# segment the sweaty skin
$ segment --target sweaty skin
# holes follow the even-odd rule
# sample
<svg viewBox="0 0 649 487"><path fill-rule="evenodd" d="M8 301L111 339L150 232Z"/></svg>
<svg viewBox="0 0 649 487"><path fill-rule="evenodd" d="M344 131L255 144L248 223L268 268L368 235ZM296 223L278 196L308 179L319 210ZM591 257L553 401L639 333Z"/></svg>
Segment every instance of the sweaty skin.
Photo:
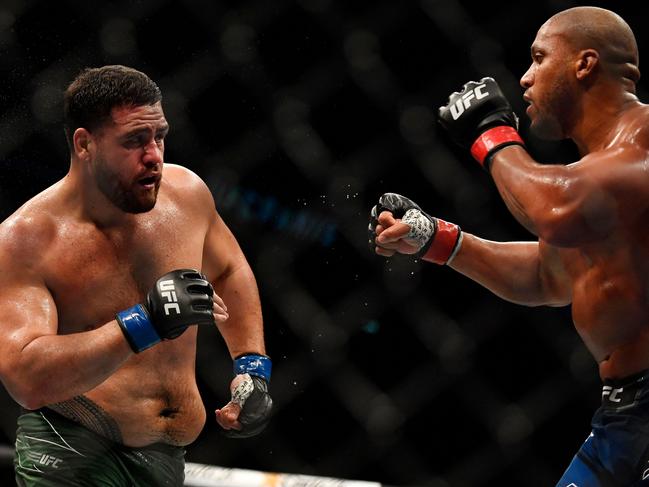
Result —
<svg viewBox="0 0 649 487"><path fill-rule="evenodd" d="M159 343L139 354L132 353L115 318L115 313L145 300L146 293L160 276L176 268L199 268L215 286L214 318L232 356L249 351L264 352L259 301L255 279L234 237L217 214L211 194L201 179L184 167L162 164L163 141L167 126L159 104L149 107L129 107L113 111L114 122L99 134L74 136L77 150L68 175L24 205L0 226L0 300L7 305L0 312L0 376L9 393L28 410L47 406L101 434L135 448L157 442L184 446L195 440L204 425L207 416L195 380L197 326L190 326L180 337ZM132 193L134 204L155 205L149 212L125 213L109 203L92 183L88 160L101 161L119 174L119 179ZM217 420L225 428L239 427L235 415L224 419L217 414ZM140 178L162 174L156 201L154 185Z"/></svg>
<svg viewBox="0 0 649 487"><path fill-rule="evenodd" d="M541 27L532 46L532 64L521 80L532 130L543 138L554 139L571 138L576 144L583 158L569 165L544 165L536 163L523 147L507 146L495 154L491 167L491 175L507 207L517 220L538 238L537 242L491 242L465 232L462 245L450 266L507 300L526 305L572 306L572 314L577 331L598 363L601 379L622 378L649 368L649 170L649 106L640 103L635 95L635 84L639 78L637 47L632 33L627 24L612 12L590 7L577 7L554 16ZM419 249L407 240L408 226L383 211L377 227L377 253L388 257L396 252L411 254Z"/></svg>
<svg viewBox="0 0 649 487"><path fill-rule="evenodd" d="M546 272L561 302L571 302L573 320L577 331L599 364L601 378L621 378L649 368L649 208L649 107L638 103L621 114L604 148L583 157L579 162L552 170L568 187L558 191L556 186L539 191L535 197L549 199L566 200L553 208L562 221L547 225L548 236L539 240L539 255L541 266L554 267ZM493 169L494 178L508 206L514 207L513 201L520 200L519 215L521 220L529 219L534 211L543 212L542 205L536 210L520 189L512 189L522 180L516 171L508 173L507 165L512 163L519 167L532 161L523 149L504 149ZM532 217L531 221L542 222L545 217ZM454 264L461 266L461 260Z"/></svg>

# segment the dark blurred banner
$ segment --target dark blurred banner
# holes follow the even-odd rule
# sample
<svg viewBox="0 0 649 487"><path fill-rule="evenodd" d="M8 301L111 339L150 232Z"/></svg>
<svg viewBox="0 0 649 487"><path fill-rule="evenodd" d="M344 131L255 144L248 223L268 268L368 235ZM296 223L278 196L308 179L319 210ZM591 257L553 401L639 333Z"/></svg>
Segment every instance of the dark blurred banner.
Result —
<svg viewBox="0 0 649 487"><path fill-rule="evenodd" d="M401 486L480 487L502 485L553 486L590 430L589 423L599 399L597 368L572 327L569 309L527 308L508 303L449 269L404 258L385 259L372 255L367 246L368 212L383 192L398 192L413 198L429 213L459 224L464 230L492 240L533 240L509 215L488 175L467 154L453 146L435 124L435 110L468 80L494 76L521 117L521 130L531 152L543 163L570 162L578 157L571 144L542 142L529 134L519 80L529 65L529 48L540 25L555 12L579 4L569 1L509 2L352 0L250 1L146 0L109 2L1 0L0 11L0 220L66 173L69 161L61 123L63 89L83 67L122 63L144 71L160 85L170 130L165 161L185 165L200 175L212 190L220 213L240 241L258 279L264 311L268 352L275 362L271 388L276 407L272 423L261 436L241 441L222 437L211 413L202 435L187 450L188 461L227 467L355 479ZM225 345L216 331L201 329L197 367L200 387L208 412L226 403L231 366ZM643 3L589 2L618 11L636 31L642 60L647 38ZM1 390L0 443L13 443L17 405ZM649 101L641 83L639 98Z"/></svg>

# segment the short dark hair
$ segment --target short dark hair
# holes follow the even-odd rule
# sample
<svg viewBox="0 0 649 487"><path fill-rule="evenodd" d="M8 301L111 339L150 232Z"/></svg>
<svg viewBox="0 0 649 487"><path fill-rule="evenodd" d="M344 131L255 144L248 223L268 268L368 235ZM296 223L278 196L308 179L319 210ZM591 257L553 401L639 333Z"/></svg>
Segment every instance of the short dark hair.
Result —
<svg viewBox="0 0 649 487"><path fill-rule="evenodd" d="M73 150L73 135L76 129L82 127L91 132L100 127L110 119L112 108L123 106L135 106L152 105L162 100L162 95L158 86L145 74L135 69L119 65L110 65L97 68L86 68L71 82L64 94L64 128L67 141L71 151Z"/></svg>

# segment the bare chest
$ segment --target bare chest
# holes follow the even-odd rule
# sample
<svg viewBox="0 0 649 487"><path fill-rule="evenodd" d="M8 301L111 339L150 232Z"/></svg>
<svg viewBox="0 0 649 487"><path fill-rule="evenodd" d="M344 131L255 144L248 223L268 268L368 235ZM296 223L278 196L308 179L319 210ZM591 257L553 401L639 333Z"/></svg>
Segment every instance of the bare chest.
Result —
<svg viewBox="0 0 649 487"><path fill-rule="evenodd" d="M200 269L202 265L202 253L205 230L181 219L170 222L162 218L154 218L129 228L116 231L102 231L91 225L70 225L60 234L48 253L45 263L46 283L55 300L59 321L59 333L64 334L92 329L114 319L115 313L142 301L157 279L168 272L180 268Z"/></svg>

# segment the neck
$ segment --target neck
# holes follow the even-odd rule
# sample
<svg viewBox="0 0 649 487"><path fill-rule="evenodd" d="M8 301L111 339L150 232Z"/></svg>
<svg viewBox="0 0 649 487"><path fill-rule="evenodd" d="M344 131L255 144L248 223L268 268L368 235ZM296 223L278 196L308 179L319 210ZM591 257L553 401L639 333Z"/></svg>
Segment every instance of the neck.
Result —
<svg viewBox="0 0 649 487"><path fill-rule="evenodd" d="M581 113L577 122L569 135L576 144L582 157L590 153L602 150L609 146L617 139L623 126L621 122L625 113L629 110L640 105L635 93L617 86L608 85L599 90L593 90L585 95L581 102Z"/></svg>
<svg viewBox="0 0 649 487"><path fill-rule="evenodd" d="M68 200L72 206L76 208L81 219L93 223L100 228L105 228L125 226L133 222L135 215L127 213L117 207L100 191L90 173L84 167L82 162L72 158L69 172L65 178L66 183L69 189L68 194Z"/></svg>

